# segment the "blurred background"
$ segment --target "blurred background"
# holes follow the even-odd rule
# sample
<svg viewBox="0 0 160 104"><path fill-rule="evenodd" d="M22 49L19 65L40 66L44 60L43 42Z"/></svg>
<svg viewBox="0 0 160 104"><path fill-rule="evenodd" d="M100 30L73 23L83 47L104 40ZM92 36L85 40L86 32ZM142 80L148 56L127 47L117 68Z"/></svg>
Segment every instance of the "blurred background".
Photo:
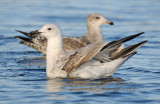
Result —
<svg viewBox="0 0 160 104"><path fill-rule="evenodd" d="M0 103L4 104L15 103L43 103L47 104L56 103L93 103L91 104L100 103L115 103L149 103L156 104L160 103L160 80L160 34L160 0L122 0L124 1L116 0L51 0L1 0L0 3L0 84ZM109 20L113 21L116 25L112 26L103 24L102 29L105 41L111 41L140 32L146 32L143 35L125 44L127 46L144 40L148 40L150 41L138 50L138 54L133 57L121 67L119 71L115 73L112 77L94 80L70 79L59 79L47 80L45 72L45 59L42 54L33 49L19 43L19 40L15 39L14 36L22 36L22 34L16 32L15 30L20 30L28 32L39 29L45 24L50 23L58 24L61 28L64 36L72 36L76 37L84 35L87 33L86 22L87 16L92 13L100 13Z"/></svg>

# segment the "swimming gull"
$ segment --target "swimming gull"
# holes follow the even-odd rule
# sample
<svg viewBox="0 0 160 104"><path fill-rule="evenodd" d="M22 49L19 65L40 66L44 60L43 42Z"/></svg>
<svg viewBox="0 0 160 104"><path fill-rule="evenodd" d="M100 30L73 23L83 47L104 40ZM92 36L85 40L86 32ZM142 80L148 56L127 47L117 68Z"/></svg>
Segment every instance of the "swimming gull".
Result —
<svg viewBox="0 0 160 104"><path fill-rule="evenodd" d="M91 43L98 42L103 42L104 40L103 41L103 36L101 30L101 28L100 28L102 24L107 24L114 25L114 23L113 22L108 20L103 16L100 14L94 13L90 15L89 15L87 19L87 26L88 32L85 36L77 37L64 37L63 39L64 47L67 52L70 52L74 50L85 46ZM45 37L41 36L37 36L33 38L30 38L34 33L35 35L38 30L34 31L32 31L29 33L27 33L22 31L16 30L19 32L25 35L29 36L29 38L18 36L15 37L19 39L20 39L22 44L24 44L37 50L41 52L42 53L46 54L47 39Z"/></svg>
<svg viewBox="0 0 160 104"><path fill-rule="evenodd" d="M38 29L37 35L43 36L47 38L47 49L46 60L47 64L46 71L47 75L49 78L62 77L69 77L90 78L97 78L105 76L110 76L117 71L122 64L128 59L135 54L136 54L136 50L146 43L148 41L144 41L134 45L128 47L123 49L115 54L111 54L115 51L117 51L117 48L121 46L121 44L134 38L140 35L133 35L116 41L110 42L111 43L107 44L104 42L94 43L87 45L86 46L75 50L71 52L67 53L63 47L62 36L60 28L57 25L53 24L48 24L43 26L39 31Z"/></svg>

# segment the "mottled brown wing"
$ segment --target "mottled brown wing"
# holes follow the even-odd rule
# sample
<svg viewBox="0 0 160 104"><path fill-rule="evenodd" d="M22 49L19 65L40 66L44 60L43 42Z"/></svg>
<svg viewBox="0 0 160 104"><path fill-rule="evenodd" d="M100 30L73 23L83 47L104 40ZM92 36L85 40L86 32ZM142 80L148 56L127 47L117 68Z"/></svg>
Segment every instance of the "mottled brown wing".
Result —
<svg viewBox="0 0 160 104"><path fill-rule="evenodd" d="M70 52L79 48L83 47L87 45L87 42L84 41L79 38L73 37L64 37L63 40L64 50L65 48L66 52ZM37 48L37 46L31 47L33 48L45 54L46 54L47 44L47 39L46 38L41 36L37 36L37 37L31 39L32 42L38 45L39 48ZM29 43L25 44L26 45L30 46L30 47L32 46L27 44Z"/></svg>
<svg viewBox="0 0 160 104"><path fill-rule="evenodd" d="M71 55L69 60L68 61L64 66L62 70L64 70L68 73L69 73L83 64L89 61L102 49L105 44L106 43L96 43L88 45L85 47L83 47L78 50L77 51L75 54Z"/></svg>
<svg viewBox="0 0 160 104"><path fill-rule="evenodd" d="M37 43L32 42L31 38L27 38L19 36L16 36L17 39L21 40L20 43L24 44L34 49L35 49L44 54L46 54L46 47L44 47L40 44L35 44Z"/></svg>
<svg viewBox="0 0 160 104"><path fill-rule="evenodd" d="M87 45L87 42L84 41L79 38L73 37L64 37L63 40L64 50L65 48L66 52L70 52L77 49L81 48Z"/></svg>
<svg viewBox="0 0 160 104"><path fill-rule="evenodd" d="M76 49L83 47L87 45L87 43L82 40L78 38L72 37L64 37L63 40L64 50L65 48L66 52L70 52ZM47 39L44 37L38 36L34 38L32 38L32 42L37 44L41 46L39 47L42 49L44 49L43 52L44 53L46 54L47 44ZM42 51L36 48L36 50L40 51L40 52Z"/></svg>
<svg viewBox="0 0 160 104"><path fill-rule="evenodd" d="M43 47L47 47L47 39L45 37L41 36L36 36L38 37L31 38L31 41L36 44L41 45Z"/></svg>

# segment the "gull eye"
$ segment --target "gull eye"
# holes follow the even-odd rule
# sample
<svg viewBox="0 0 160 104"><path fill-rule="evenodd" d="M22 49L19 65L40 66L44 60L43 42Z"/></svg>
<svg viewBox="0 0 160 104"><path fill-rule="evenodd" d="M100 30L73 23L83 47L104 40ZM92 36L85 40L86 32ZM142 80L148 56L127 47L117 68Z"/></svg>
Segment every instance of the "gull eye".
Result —
<svg viewBox="0 0 160 104"><path fill-rule="evenodd" d="M51 28L48 28L48 30L51 30Z"/></svg>
<svg viewBox="0 0 160 104"><path fill-rule="evenodd" d="M100 17L96 17L96 19L100 19Z"/></svg>

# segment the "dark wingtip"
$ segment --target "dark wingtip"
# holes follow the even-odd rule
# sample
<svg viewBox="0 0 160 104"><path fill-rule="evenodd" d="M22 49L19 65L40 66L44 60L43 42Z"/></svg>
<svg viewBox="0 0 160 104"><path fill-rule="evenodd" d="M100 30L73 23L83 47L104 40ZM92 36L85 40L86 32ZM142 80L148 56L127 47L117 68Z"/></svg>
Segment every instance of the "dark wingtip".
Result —
<svg viewBox="0 0 160 104"><path fill-rule="evenodd" d="M113 41L108 44L101 49L101 51L106 48L114 47L114 46L122 44L135 38L143 34L145 32L141 32L136 34L135 34L121 39L116 41Z"/></svg>
<svg viewBox="0 0 160 104"><path fill-rule="evenodd" d="M126 57L131 54L135 52L138 48L142 47L147 41L148 43L148 40L146 40L137 44L133 45L128 48L129 50L130 52L131 50L131 53L127 55L127 54L123 56ZM129 48L132 48L130 50Z"/></svg>
<svg viewBox="0 0 160 104"><path fill-rule="evenodd" d="M26 41L31 42L30 38L23 37L19 36L16 36L14 37L22 41Z"/></svg>
<svg viewBox="0 0 160 104"><path fill-rule="evenodd" d="M121 51L116 53L111 56L112 61L113 60L116 59L120 57L124 58L130 56L131 54L131 57L133 53L134 55L134 51L135 53L137 49L141 47L147 42L149 41L147 40L141 42L130 46L122 49Z"/></svg>
<svg viewBox="0 0 160 104"><path fill-rule="evenodd" d="M14 30L21 33L27 36L31 37L30 33L25 32L18 30Z"/></svg>
<svg viewBox="0 0 160 104"><path fill-rule="evenodd" d="M135 52L134 52L125 56L126 58L127 56L127 60L128 59L135 55L136 53L137 55L137 51Z"/></svg>
<svg viewBox="0 0 160 104"><path fill-rule="evenodd" d="M138 36L144 34L146 32L141 32L136 34L134 34Z"/></svg>
<svg viewBox="0 0 160 104"><path fill-rule="evenodd" d="M149 41L147 40L144 41L137 44L135 45L143 45Z"/></svg>
<svg viewBox="0 0 160 104"><path fill-rule="evenodd" d="M27 33L25 32L18 30L14 30L21 33Z"/></svg>
<svg viewBox="0 0 160 104"><path fill-rule="evenodd" d="M142 32L138 33L134 35L132 35L122 39L121 40L123 43L133 39L145 33L146 32Z"/></svg>

